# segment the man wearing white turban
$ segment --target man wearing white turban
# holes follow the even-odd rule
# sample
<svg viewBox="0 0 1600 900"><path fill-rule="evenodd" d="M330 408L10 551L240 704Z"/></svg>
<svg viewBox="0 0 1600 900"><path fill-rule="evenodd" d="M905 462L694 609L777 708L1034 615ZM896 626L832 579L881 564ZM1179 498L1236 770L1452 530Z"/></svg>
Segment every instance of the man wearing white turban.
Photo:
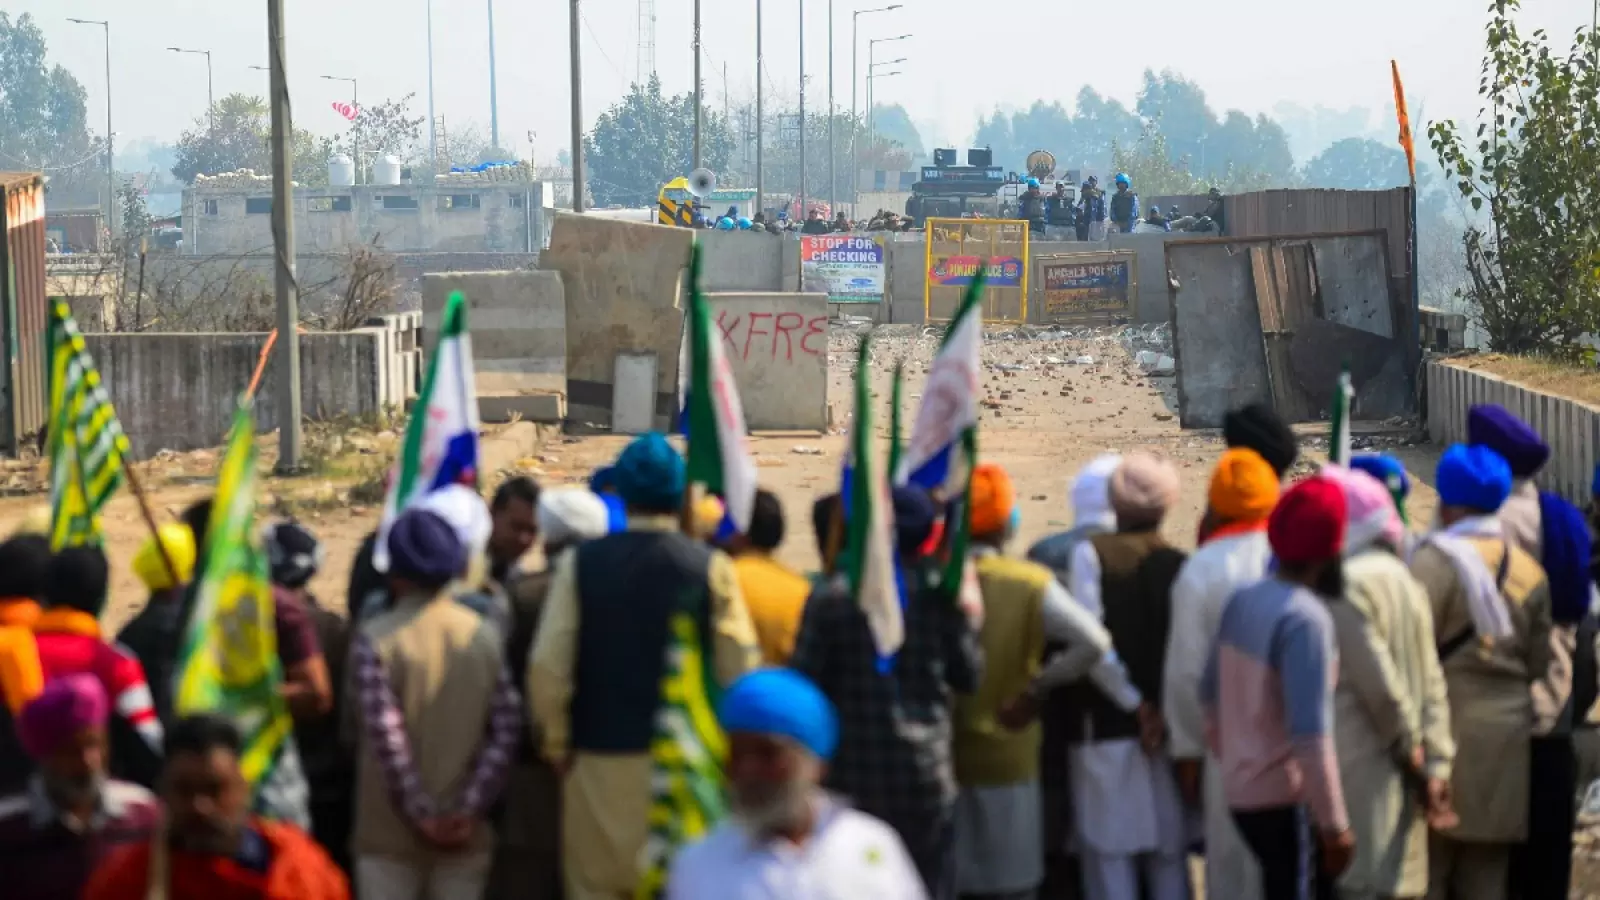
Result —
<svg viewBox="0 0 1600 900"><path fill-rule="evenodd" d="M1067 727L1072 708L1063 690L1056 690L1047 695L1041 705L1040 719L1042 728L1040 778L1043 795L1043 828L1045 836L1045 881L1039 896L1046 898L1079 896L1080 880L1076 858L1070 853L1072 826L1072 805L1068 770ZM1026 558L1049 567L1064 590L1070 582L1072 557L1077 545L1091 537L1116 530L1116 519L1111 507L1109 483L1123 457L1108 452L1089 461L1068 484L1073 522L1072 529L1045 537L1030 547ZM1045 656L1061 651L1061 646L1046 643Z"/></svg>

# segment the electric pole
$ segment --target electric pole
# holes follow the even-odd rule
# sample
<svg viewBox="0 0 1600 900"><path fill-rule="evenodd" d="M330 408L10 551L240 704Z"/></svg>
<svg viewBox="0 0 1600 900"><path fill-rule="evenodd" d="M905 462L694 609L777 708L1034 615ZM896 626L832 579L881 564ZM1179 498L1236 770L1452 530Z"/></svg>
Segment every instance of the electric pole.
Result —
<svg viewBox="0 0 1600 900"><path fill-rule="evenodd" d="M764 178L763 155L764 138L763 133L763 96L764 68L762 49L762 0L756 0L756 78L755 123L755 167L756 207L758 211L764 211Z"/></svg>
<svg viewBox="0 0 1600 900"><path fill-rule="evenodd" d="M275 258L275 286L279 343L277 412L280 440L277 468L279 472L292 472L301 469L302 434L299 351L297 327L298 309L292 214L292 154L290 143L293 132L287 76L283 0L268 0L269 57L271 102L271 153L273 169L272 221Z"/></svg>
<svg viewBox="0 0 1600 900"><path fill-rule="evenodd" d="M571 143L572 209L581 214L584 210L584 184L582 97L580 38L580 0L571 0L571 9L569 22L570 34L571 94Z"/></svg>

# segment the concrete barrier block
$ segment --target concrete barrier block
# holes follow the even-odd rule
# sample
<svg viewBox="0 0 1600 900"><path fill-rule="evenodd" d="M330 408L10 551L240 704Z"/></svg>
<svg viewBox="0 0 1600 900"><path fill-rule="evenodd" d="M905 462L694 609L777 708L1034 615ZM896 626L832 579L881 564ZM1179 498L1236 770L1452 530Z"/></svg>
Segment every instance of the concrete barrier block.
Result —
<svg viewBox="0 0 1600 900"><path fill-rule="evenodd" d="M827 366L830 305L825 294L779 293L715 293L707 297L738 385L748 427L757 430L825 430L827 426Z"/></svg>
<svg viewBox="0 0 1600 900"><path fill-rule="evenodd" d="M479 420L486 423L510 422L515 418L524 421L551 423L562 423L566 417L566 399L562 394L479 394Z"/></svg>
<svg viewBox="0 0 1600 900"><path fill-rule="evenodd" d="M608 427L611 423L615 358L622 353L654 353L661 362L657 372L655 404L656 428L667 430L676 411L678 366L683 324L682 283L695 233L686 229L561 213L555 216L549 247L539 256L541 269L560 273L566 300L566 364L569 419Z"/></svg>
<svg viewBox="0 0 1600 900"><path fill-rule="evenodd" d="M477 389L482 393L563 392L566 388L566 301L560 273L534 270L496 272L466 272L429 274L423 278L423 316L425 330L436 335L446 299L455 291L461 291L468 305L467 320L472 338Z"/></svg>

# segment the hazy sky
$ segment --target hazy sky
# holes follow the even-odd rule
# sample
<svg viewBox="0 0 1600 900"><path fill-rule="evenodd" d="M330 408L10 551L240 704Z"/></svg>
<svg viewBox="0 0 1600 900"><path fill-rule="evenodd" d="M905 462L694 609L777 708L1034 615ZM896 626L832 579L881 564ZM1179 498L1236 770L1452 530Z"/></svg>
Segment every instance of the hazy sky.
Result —
<svg viewBox="0 0 1600 900"><path fill-rule="evenodd" d="M1132 105L1143 69L1170 67L1199 82L1214 108L1266 112L1281 101L1338 108L1366 105L1387 118L1392 108L1388 60L1398 58L1413 104L1425 101L1428 118L1475 114L1485 0L1341 0L1333 3L1268 0L1137 0L1127 3L903 0L903 9L860 17L860 75L866 76L868 38L911 33L911 39L879 46L879 59L908 58L877 92L881 101L902 103L931 140L965 142L979 112L1048 100L1070 102L1084 83ZM265 93L267 75L247 67L267 63L265 4L257 0L0 0L0 10L34 15L47 35L51 60L67 65L88 88L91 124L102 130L107 100L101 30L66 22L67 17L110 20L114 129L121 144L139 138L171 139L206 107L205 59L166 51L169 46L213 50L216 96L235 91ZM285 0L295 124L328 134L346 125L329 104L348 99L348 85L318 79L319 75L358 77L362 99L375 101L416 91L419 115L427 109L426 0ZM526 153L528 131L536 132L536 155L546 161L570 143L568 0L495 0L501 143ZM489 128L487 0L433 0L436 109L449 127L470 122ZM637 72L638 0L582 0L585 125L624 91ZM720 106L726 91L735 105L754 95L755 0L703 0L707 105ZM767 97L793 99L798 82L799 0L763 0ZM668 92L686 90L692 80L690 0L656 0L656 68ZM824 109L828 87L828 0L804 0L807 109ZM885 5L892 0L834 0L834 101L845 110L851 103L851 11ZM1593 0L1528 0L1523 26L1549 28L1564 49L1574 29L1590 23Z"/></svg>

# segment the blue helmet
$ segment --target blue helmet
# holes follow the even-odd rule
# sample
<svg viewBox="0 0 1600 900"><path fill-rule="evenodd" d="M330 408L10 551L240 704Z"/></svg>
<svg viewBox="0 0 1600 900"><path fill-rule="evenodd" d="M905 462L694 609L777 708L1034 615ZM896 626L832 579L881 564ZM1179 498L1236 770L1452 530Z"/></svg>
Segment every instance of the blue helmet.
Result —
<svg viewBox="0 0 1600 900"><path fill-rule="evenodd" d="M747 217L740 217L737 221L737 225L740 230L750 230L753 226L752 220Z"/></svg>
<svg viewBox="0 0 1600 900"><path fill-rule="evenodd" d="M1122 186L1132 186L1128 174L1119 172L1114 179L1116 184Z"/></svg>
<svg viewBox="0 0 1600 900"><path fill-rule="evenodd" d="M716 226L717 230L729 231L734 230L734 220L725 216L718 219Z"/></svg>
<svg viewBox="0 0 1600 900"><path fill-rule="evenodd" d="M1028 187L1036 187L1040 186L1040 182L1038 178L1030 176L1026 178L1025 183Z"/></svg>

